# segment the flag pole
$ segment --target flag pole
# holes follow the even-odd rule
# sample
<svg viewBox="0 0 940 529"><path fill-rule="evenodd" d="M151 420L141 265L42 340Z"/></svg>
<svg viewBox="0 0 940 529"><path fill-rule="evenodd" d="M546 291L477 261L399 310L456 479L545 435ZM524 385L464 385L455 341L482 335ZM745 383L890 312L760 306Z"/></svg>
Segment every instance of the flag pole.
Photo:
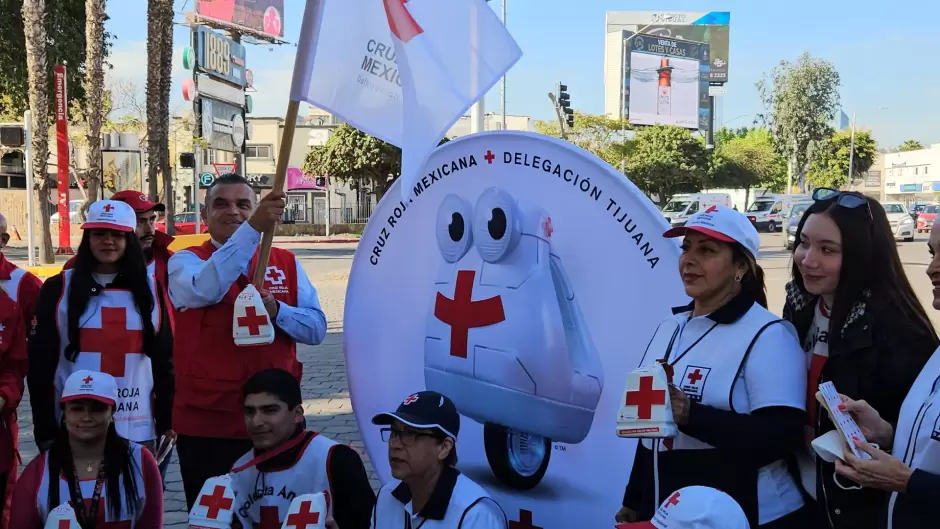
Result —
<svg viewBox="0 0 940 529"><path fill-rule="evenodd" d="M284 191L285 183L289 160L299 109L299 101L290 100L287 110L285 125L278 154L274 182L272 186L272 192ZM261 289L263 285L264 277L270 255L276 224L274 228L263 233L259 253L253 276L253 282L256 288Z"/></svg>

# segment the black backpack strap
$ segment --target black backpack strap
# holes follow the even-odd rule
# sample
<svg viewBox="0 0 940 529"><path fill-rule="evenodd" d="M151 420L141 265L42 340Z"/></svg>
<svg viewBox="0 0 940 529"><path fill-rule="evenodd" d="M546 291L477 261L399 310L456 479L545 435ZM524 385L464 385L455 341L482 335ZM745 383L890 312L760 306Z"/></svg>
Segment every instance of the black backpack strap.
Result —
<svg viewBox="0 0 940 529"><path fill-rule="evenodd" d="M733 412L737 413L734 407L732 396L736 383L742 372L745 366L753 348L756 342L764 331L772 325L784 322L785 320L781 319L777 319L762 326L755 335L749 345L744 355L733 380L729 394L729 409Z"/></svg>

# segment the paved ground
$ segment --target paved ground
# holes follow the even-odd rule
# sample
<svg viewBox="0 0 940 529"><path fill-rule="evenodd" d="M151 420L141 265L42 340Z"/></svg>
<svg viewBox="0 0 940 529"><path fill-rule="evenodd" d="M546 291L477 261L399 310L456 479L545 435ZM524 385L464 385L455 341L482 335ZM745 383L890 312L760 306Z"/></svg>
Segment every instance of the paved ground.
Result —
<svg viewBox="0 0 940 529"><path fill-rule="evenodd" d="M309 427L356 448L362 455L374 487L378 488L379 483L365 452L351 408L342 352L343 311L346 283L356 244L278 244L296 252L317 289L329 323L329 332L323 344L315 347L303 346L299 347L299 355L304 364L303 390L305 399L304 404ZM762 234L762 254L760 262L766 274L769 303L773 311L779 313L784 303L783 287L790 275L790 254L781 247L782 237L778 234ZM910 280L926 307L935 325L940 329L940 312L930 309L931 287L924 273L929 260L925 244L926 236L920 236L916 243L899 243L901 257ZM187 516L178 465L174 459L168 474L165 527L182 529L186 527ZM20 407L21 451L24 462L30 461L37 453L32 438L32 426L28 398ZM6 251L8 258L17 262L25 261L24 250L11 248Z"/></svg>

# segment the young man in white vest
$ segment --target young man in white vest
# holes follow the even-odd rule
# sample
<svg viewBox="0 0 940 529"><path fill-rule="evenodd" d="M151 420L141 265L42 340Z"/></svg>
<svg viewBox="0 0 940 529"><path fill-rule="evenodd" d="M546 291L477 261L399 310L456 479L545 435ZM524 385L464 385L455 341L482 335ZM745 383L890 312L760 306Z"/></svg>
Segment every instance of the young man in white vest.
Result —
<svg viewBox="0 0 940 529"><path fill-rule="evenodd" d="M217 178L206 191L204 215L211 238L202 245L177 252L169 259L169 296L175 309L174 350L177 377L173 416L173 429L178 435L177 449L188 508L192 508L205 479L227 473L238 458L253 447L244 425L242 389L247 380L258 371L272 367L284 369L300 380L303 365L296 359L296 343L319 345L326 333L326 320L316 292L295 255L288 250L272 247L262 290L266 309L275 327L276 334L273 344L237 347L231 334L235 300L244 287L250 284L262 232L274 230L285 209L285 193L274 191L257 202L255 191L245 179L235 174Z"/></svg>
<svg viewBox="0 0 940 529"><path fill-rule="evenodd" d="M246 428L254 448L239 459L232 468L232 486L235 493L235 515L244 529L281 528L293 499L299 495L326 491L330 500L331 518L340 529L369 529L370 515L375 503L375 496L360 457L352 448L305 429L300 385L291 373L280 369L268 369L253 375L244 386L244 419Z"/></svg>
<svg viewBox="0 0 940 529"><path fill-rule="evenodd" d="M459 472L455 467L457 462L456 441L459 430L460 417L453 402L441 394L431 391L424 391L407 396L394 413L382 413L372 417L373 424L387 426L381 429L382 438L389 444L389 462L394 480L380 489L372 518L372 529L399 529L404 528L441 529L507 529L508 522L501 508L484 489Z"/></svg>

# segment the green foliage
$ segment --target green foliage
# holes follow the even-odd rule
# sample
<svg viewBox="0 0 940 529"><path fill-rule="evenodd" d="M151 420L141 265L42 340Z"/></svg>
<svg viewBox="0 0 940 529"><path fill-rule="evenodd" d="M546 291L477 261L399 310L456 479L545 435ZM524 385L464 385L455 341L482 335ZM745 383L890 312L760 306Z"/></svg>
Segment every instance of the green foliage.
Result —
<svg viewBox="0 0 940 529"><path fill-rule="evenodd" d="M675 126L656 125L641 129L634 137L632 151L627 161L626 168L628 177L647 195L658 195L660 203L664 204L676 193L700 191L703 187L709 164L709 157L702 141L692 137L689 130Z"/></svg>
<svg viewBox="0 0 940 529"><path fill-rule="evenodd" d="M85 0L46 0L45 26L49 39L47 45L47 59L49 67L48 90L50 108L54 108L54 79L52 68L58 64L66 64L67 91L70 101L78 101L80 106L84 106L85 12ZM0 52L0 120L20 120L28 106L26 50L22 16L21 15L23 0L0 0ZM105 60L110 49L112 36L105 32ZM50 121L54 117L50 111Z"/></svg>
<svg viewBox="0 0 940 529"><path fill-rule="evenodd" d="M924 149L924 147L919 141L915 140L907 140L899 147L899 151L904 152L919 150Z"/></svg>
<svg viewBox="0 0 940 529"><path fill-rule="evenodd" d="M829 187L838 189L846 186L848 182L852 135L851 131L837 131L828 139L820 144L813 154L812 162L807 173L807 179L815 187ZM855 134L854 158L852 156L853 178L860 178L862 174L868 171L873 164L877 153L877 144L869 131L857 130Z"/></svg>
<svg viewBox="0 0 940 529"><path fill-rule="evenodd" d="M566 140L594 154L619 169L622 157L628 155L632 142L621 137L622 130L632 130L631 126L624 120L612 119L602 115L593 115L575 111L573 128L566 130ZM537 121L535 127L538 133L558 138L561 137L557 120Z"/></svg>
<svg viewBox="0 0 940 529"><path fill-rule="evenodd" d="M368 183L379 201L401 172L401 149L365 133L345 123L334 131L325 145L312 147L305 157L302 171L309 175L321 175L342 181L349 181L354 188L363 183ZM449 138L442 138L440 145L449 142Z"/></svg>
<svg viewBox="0 0 940 529"><path fill-rule="evenodd" d="M756 85L766 111L757 118L770 129L777 152L800 168L805 167L810 160L812 146L829 138L833 132L831 124L840 107L840 77L833 64L825 60L815 58L805 51L794 63L782 61Z"/></svg>
<svg viewBox="0 0 940 529"><path fill-rule="evenodd" d="M786 185L787 170L785 160L774 150L772 137L768 129L758 128L751 129L743 128L733 132L723 129L717 132L725 138L719 141L712 156L709 187L714 188L748 189L762 187L781 192Z"/></svg>

